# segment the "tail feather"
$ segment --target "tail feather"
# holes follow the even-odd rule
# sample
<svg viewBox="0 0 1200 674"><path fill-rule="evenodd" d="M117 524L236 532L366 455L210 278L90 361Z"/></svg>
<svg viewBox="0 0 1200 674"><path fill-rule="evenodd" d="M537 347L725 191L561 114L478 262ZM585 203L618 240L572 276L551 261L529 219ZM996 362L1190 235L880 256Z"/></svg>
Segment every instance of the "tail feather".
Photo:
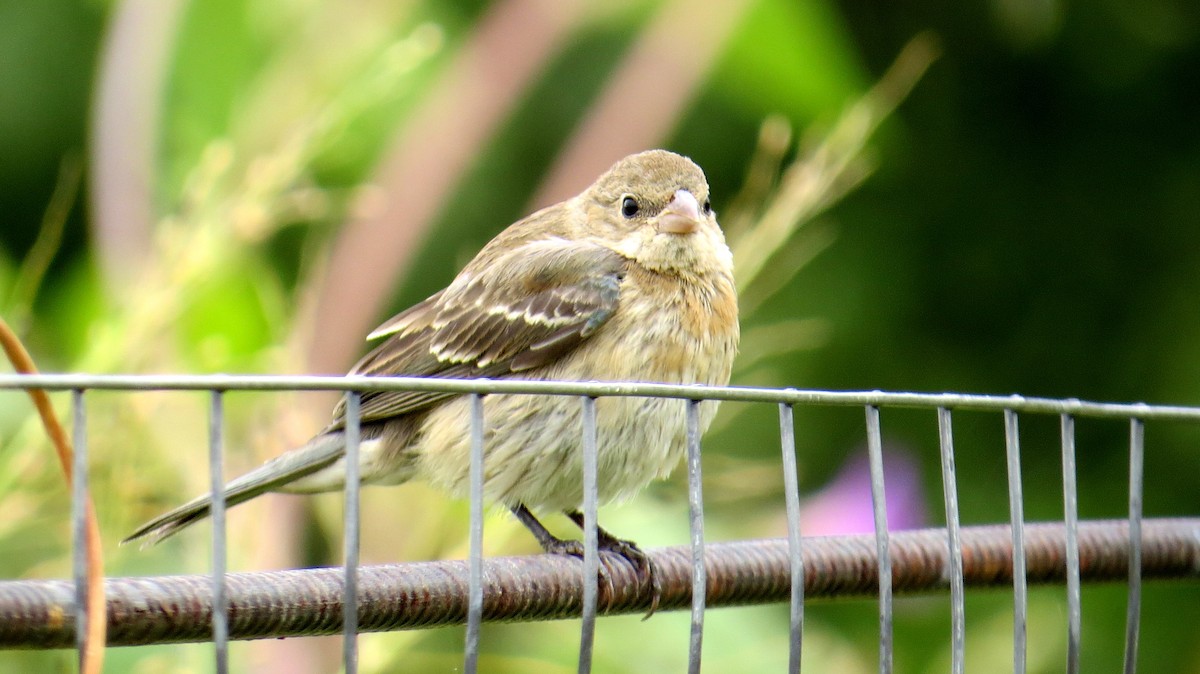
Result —
<svg viewBox="0 0 1200 674"><path fill-rule="evenodd" d="M312 474L333 464L344 456L344 441L341 433L330 433L316 437L304 446L288 452L265 463L260 467L229 482L224 488L224 497L226 508L234 506ZM209 516L211 512L212 498L211 493L195 499L145 523L120 543L124 544L140 539L146 539L146 545L157 543L184 528Z"/></svg>

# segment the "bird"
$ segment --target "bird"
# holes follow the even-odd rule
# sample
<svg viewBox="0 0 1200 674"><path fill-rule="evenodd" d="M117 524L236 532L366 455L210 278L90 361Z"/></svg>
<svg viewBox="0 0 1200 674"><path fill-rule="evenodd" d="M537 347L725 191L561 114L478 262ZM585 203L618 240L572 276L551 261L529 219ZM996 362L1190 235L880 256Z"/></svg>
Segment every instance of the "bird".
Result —
<svg viewBox="0 0 1200 674"><path fill-rule="evenodd" d="M741 335L732 257L711 205L709 184L701 168L689 158L664 150L649 150L620 159L579 195L537 211L504 229L482 248L448 286L388 320L367 336L384 340L352 367L351 375L727 385ZM582 529L581 404L575 396L491 394L484 397L484 498L509 509L548 553L583 556L581 542L554 537L533 513L563 512ZM361 393L359 477L363 485L393 485L420 480L462 498L469 486L470 398L460 393L392 390ZM603 397L596 400L598 504L628 500L653 480L667 477L686 453L686 399ZM330 424L301 447L288 451L224 485L224 501L229 508L268 492L317 493L345 488L346 398L337 404ZM159 542L211 514L212 497L209 493L148 521L123 541ZM654 581L653 564L637 545L598 528L599 547L631 562L641 577ZM697 409L701 433L708 428L717 410L717 401L702 401Z"/></svg>

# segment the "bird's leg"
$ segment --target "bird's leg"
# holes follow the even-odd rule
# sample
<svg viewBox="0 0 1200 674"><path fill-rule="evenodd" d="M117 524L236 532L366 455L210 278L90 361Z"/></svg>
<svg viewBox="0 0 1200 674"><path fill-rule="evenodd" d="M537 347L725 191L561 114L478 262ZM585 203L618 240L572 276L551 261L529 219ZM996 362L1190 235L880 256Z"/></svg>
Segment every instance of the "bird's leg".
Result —
<svg viewBox="0 0 1200 674"><path fill-rule="evenodd" d="M560 554L581 557L585 554L582 543L578 541L560 539L551 534L523 503L509 509L514 515L533 535L545 552L552 554Z"/></svg>
<svg viewBox="0 0 1200 674"><path fill-rule="evenodd" d="M637 544L632 541L618 538L597 525L598 546L600 550L615 553L630 563L634 568L639 582L644 586L648 585L651 589L652 597L650 609L644 618L648 618L657 610L661 596L661 584L658 578L652 559L642 551ZM564 513L582 530L585 526L583 513L576 511L568 511Z"/></svg>
<svg viewBox="0 0 1200 674"><path fill-rule="evenodd" d="M555 537L541 523L522 503L510 509L513 514L533 535L546 553L573 556L582 559L585 553L583 543L575 540L566 540ZM602 591L601 596L607 606L611 606L615 591L610 574L603 562L599 568L599 573Z"/></svg>

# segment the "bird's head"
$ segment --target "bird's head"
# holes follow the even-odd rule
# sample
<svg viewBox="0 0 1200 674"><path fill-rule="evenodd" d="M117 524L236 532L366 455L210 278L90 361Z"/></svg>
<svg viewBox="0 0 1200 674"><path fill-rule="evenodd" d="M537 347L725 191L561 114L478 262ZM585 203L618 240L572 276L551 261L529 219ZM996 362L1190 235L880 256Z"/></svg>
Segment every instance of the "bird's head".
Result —
<svg viewBox="0 0 1200 674"><path fill-rule="evenodd" d="M731 257L711 206L708 183L700 167L687 158L664 150L652 150L628 156L617 162L579 197L590 235L622 255L650 269L666 273L729 273L732 265Z"/></svg>

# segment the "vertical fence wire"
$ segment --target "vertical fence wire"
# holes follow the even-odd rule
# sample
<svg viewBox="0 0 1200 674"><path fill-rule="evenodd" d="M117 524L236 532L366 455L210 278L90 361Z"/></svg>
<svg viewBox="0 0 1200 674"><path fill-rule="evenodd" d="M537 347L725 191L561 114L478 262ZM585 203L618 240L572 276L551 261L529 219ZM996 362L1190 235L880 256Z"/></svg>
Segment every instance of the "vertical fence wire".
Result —
<svg viewBox="0 0 1200 674"><path fill-rule="evenodd" d="M91 619L87 594L89 577L86 547L86 506L88 491L88 472L86 418L84 389L72 390L73 424L72 499L71 506L73 548L72 555L72 571L74 579L76 611L75 615L76 645L79 669L83 669L83 658L88 646L88 626Z"/></svg>
<svg viewBox="0 0 1200 674"><path fill-rule="evenodd" d="M1078 674L1080 670L1081 614L1080 563L1078 537L1078 509L1076 475L1074 418L1067 413L1061 416L1062 458L1064 513L1068 634L1067 663L1066 674Z"/></svg>
<svg viewBox="0 0 1200 674"><path fill-rule="evenodd" d="M1141 567L1142 563L1141 550L1141 531L1143 504L1144 474L1144 422L1138 417L1130 420L1129 514L1129 535L1130 539L1128 567L1129 571L1127 616L1124 667L1125 674L1132 674L1136 671L1141 603Z"/></svg>
<svg viewBox="0 0 1200 674"><path fill-rule="evenodd" d="M1012 536L1012 558L1014 601L1013 640L1013 664L1014 674L1024 674L1026 667L1027 610L1028 606L1023 510L1022 482L1019 447L1019 434L1017 413L1013 410L1007 408L1004 413L1005 436L1010 508L1010 520Z"/></svg>
<svg viewBox="0 0 1200 674"><path fill-rule="evenodd" d="M343 603L343 650L344 672L350 674L357 673L358 592L359 550L361 525L360 516L360 409L361 397L357 391L346 391L346 402L344 438L345 443L344 564L345 579Z"/></svg>
<svg viewBox="0 0 1200 674"><path fill-rule="evenodd" d="M800 502L796 459L793 408L789 404L779 403L780 430L787 522L790 575L789 660L788 673L799 674L801 666L804 609L803 605L805 576L804 571L800 522Z"/></svg>
<svg viewBox="0 0 1200 674"><path fill-rule="evenodd" d="M478 669L479 646L483 607L482 539L483 535L483 460L484 426L483 397L479 394L470 394L470 417L469 516L470 520L469 563L469 592L464 667L465 674L474 674Z"/></svg>
<svg viewBox="0 0 1200 674"><path fill-rule="evenodd" d="M952 631L952 674L963 674L965 667L965 601L960 520L957 496L957 485L953 442L952 419L950 409L938 408L939 445L941 457L943 487L947 527L950 576Z"/></svg>
<svg viewBox="0 0 1200 674"><path fill-rule="evenodd" d="M582 577L582 618L578 670L580 674L591 673L596 620L599 565L599 553L597 507L598 496L596 406L594 397L581 397L582 426L583 522L584 555Z"/></svg>
<svg viewBox="0 0 1200 674"><path fill-rule="evenodd" d="M691 626L690 630L688 670L690 674L700 673L704 616L706 601L707 572L704 557L703 514L702 483L700 445L699 412L700 400L688 400L686 414L687 458L692 568Z"/></svg>
<svg viewBox="0 0 1200 674"><path fill-rule="evenodd" d="M212 549L212 627L214 646L215 670L218 674L225 674L229 671L228 652L228 608L226 594L227 538L223 459L223 430L224 420L223 391L213 389L210 393L209 443L209 464L211 503Z"/></svg>
<svg viewBox="0 0 1200 674"><path fill-rule="evenodd" d="M880 636L879 643L879 670L881 674L890 674L893 670L893 614L892 575L889 542L880 420L878 407L869 404L866 408L866 422L874 522L876 540L879 593Z"/></svg>

